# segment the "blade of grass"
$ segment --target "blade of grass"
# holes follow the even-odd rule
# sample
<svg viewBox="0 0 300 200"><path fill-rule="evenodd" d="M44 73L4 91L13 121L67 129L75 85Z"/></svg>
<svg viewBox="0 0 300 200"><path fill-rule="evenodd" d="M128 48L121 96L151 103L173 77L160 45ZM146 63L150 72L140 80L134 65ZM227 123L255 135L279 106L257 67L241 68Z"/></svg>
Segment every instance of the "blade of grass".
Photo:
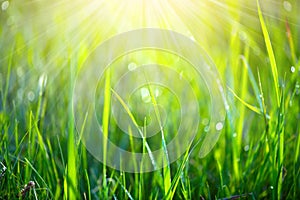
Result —
<svg viewBox="0 0 300 200"><path fill-rule="evenodd" d="M117 99L121 104L131 119L136 128L137 128L140 135L144 140L145 137L143 133L140 129L134 117L126 103L124 102L122 98L118 95L116 91L115 91L111 88L112 93L114 94ZM148 153L151 160L152 166L153 164L154 169L157 169L157 166L153 155L150 147L148 143L145 140L145 145Z"/></svg>
<svg viewBox="0 0 300 200"><path fill-rule="evenodd" d="M140 174L136 173L135 172L134 177L136 181L134 183L134 198L136 199L140 199L139 196L140 193L139 192L140 185L142 184L139 180L139 175ZM128 128L129 140L130 144L131 152L135 152L135 150L133 138L131 126L129 124ZM136 160L133 160L134 171L137 172L138 172L137 164ZM141 164L142 166L142 162L141 160ZM143 153L145 153L144 150Z"/></svg>
<svg viewBox="0 0 300 200"><path fill-rule="evenodd" d="M69 117L68 126L68 148L68 169L67 171L68 175L67 179L68 189L68 198L71 199L76 199L77 197L76 193L77 189L77 164L76 166L77 160L77 146L75 145L76 141L75 139L74 124L74 120L72 104L73 90L74 78L75 70L73 61L71 58L70 65L70 85L69 102L68 113Z"/></svg>
<svg viewBox="0 0 300 200"><path fill-rule="evenodd" d="M285 20L286 32L288 40L291 53L292 60L294 65L298 64L297 63L296 55L295 50L294 43L292 35L290 26L288 20L288 19Z"/></svg>
<svg viewBox="0 0 300 200"><path fill-rule="evenodd" d="M247 59L245 56L240 56L241 60L242 59L244 66L247 69L249 80L250 78L250 82L256 98L261 110L262 113L263 111L263 105L260 97L260 93L259 88L256 81L251 69L251 68Z"/></svg>
<svg viewBox="0 0 300 200"><path fill-rule="evenodd" d="M294 184L293 191L294 189L293 194L294 199L296 199L297 187L297 174L296 170L297 168L297 164L299 161L299 153L300 145L300 141L299 126L297 128L297 141L295 145L296 149L295 155L293 163L294 164L293 173L293 186ZM300 170L298 170L298 174L299 176L299 172Z"/></svg>
<svg viewBox="0 0 300 200"><path fill-rule="evenodd" d="M234 172L235 174L236 184L240 184L240 162L236 162L240 159L242 144L243 131L245 116L245 108L243 105L239 105L239 118L237 119L236 126L236 139L232 141L233 159L233 163L232 161ZM246 97L248 84L247 83L247 69L243 68L242 73L242 77L240 87L240 95L241 99L245 99ZM249 55L249 45L247 44L244 51L245 56L244 59L248 59ZM231 114L230 111L228 111L228 115L230 118Z"/></svg>
<svg viewBox="0 0 300 200"><path fill-rule="evenodd" d="M25 161L28 165L35 173L43 183L46 187L47 188L49 188L48 185L44 179L40 174L34 167L31 163L27 158L24 158ZM53 196L53 193L50 191L51 196Z"/></svg>
<svg viewBox="0 0 300 200"><path fill-rule="evenodd" d="M67 173L68 168L67 164L64 171L64 179L63 186L64 190L63 197L64 200L68 200L69 199L68 196L68 177L67 179L68 175L68 171Z"/></svg>
<svg viewBox="0 0 300 200"><path fill-rule="evenodd" d="M257 69L258 77L259 87L260 93L259 97L260 95L261 106L262 104L262 110L264 117L266 128L268 128L268 122L269 116L268 116L265 103L264 96L262 88L262 84L260 76L259 69ZM268 130L267 131L268 133Z"/></svg>
<svg viewBox="0 0 300 200"><path fill-rule="evenodd" d="M277 193L277 199L281 199L282 190L283 178L283 174L284 148L284 136L285 128L284 123L285 119L284 100L285 102L284 95L284 90L282 90L282 92L280 100L280 109L278 113L277 126L276 131L278 135L278 147L277 158L278 156L277 163L277 179L276 183Z"/></svg>
<svg viewBox="0 0 300 200"><path fill-rule="evenodd" d="M159 111L158 106L156 99L149 82L147 79L147 84L151 99L152 105L153 105L156 117L159 124L161 135L162 143L162 147L164 151L163 162L164 165L166 162L166 168L165 166L163 170L164 184L164 189L165 195L167 194L171 186L171 180L170 163L167 149L166 142L164 134L163 126L162 125L161 116Z"/></svg>
<svg viewBox="0 0 300 200"><path fill-rule="evenodd" d="M177 170L177 171L172 180L170 189L169 190L167 194L168 195L165 195L164 199L173 199L174 195L175 195L176 189L180 180L180 178L181 174L184 169L193 149L190 151L192 143L191 142L187 149L185 155L184 155L179 167Z"/></svg>
<svg viewBox="0 0 300 200"><path fill-rule="evenodd" d="M28 131L28 141L27 158L30 160L32 160L34 149L35 151L35 135L33 129L33 123L34 125L33 118L33 114L31 110L29 114ZM25 180L29 180L31 175L31 169L28 167L26 167L25 172Z"/></svg>
<svg viewBox="0 0 300 200"><path fill-rule="evenodd" d="M119 183L121 187L124 191L127 196L130 200L134 200L129 191L126 189L125 185L123 185L119 179L116 179L118 183ZM122 175L121 178L124 179L124 176L123 178L124 175ZM123 174L125 174L124 172Z"/></svg>
<svg viewBox="0 0 300 200"><path fill-rule="evenodd" d="M14 46L15 46L14 43L10 51L8 59L7 73L6 78L6 83L4 92L3 103L3 108L6 109L6 104L7 98L9 87L10 78L11 74L12 60L13 60Z"/></svg>
<svg viewBox="0 0 300 200"><path fill-rule="evenodd" d="M92 199L91 196L91 191L89 177L88 172L85 168L85 176L87 185L88 193L88 199L91 200Z"/></svg>
<svg viewBox="0 0 300 200"><path fill-rule="evenodd" d="M60 197L61 193L61 185L59 183L59 178L60 180L57 168L54 157L53 152L54 154L51 143L48 137L47 141L49 152L52 152L50 153L51 161L51 162L55 178L56 182L55 185L56 183L55 193L54 198L57 199Z"/></svg>
<svg viewBox="0 0 300 200"><path fill-rule="evenodd" d="M231 88L227 87L232 94L243 104L248 108L256 113L261 115L262 114L259 108L256 107L246 102L239 97Z"/></svg>
<svg viewBox="0 0 300 200"><path fill-rule="evenodd" d="M46 159L47 161L49 157L49 156L47 152L47 148L45 144L43 139L42 134L41 134L39 129L37 123L34 123L34 127L37 134L38 142L38 143L43 154L45 155Z"/></svg>
<svg viewBox="0 0 300 200"><path fill-rule="evenodd" d="M57 138L57 143L59 150L60 155L63 167L66 168L65 159L64 158L62 149L60 140L58 134L56 138Z"/></svg>
<svg viewBox="0 0 300 200"><path fill-rule="evenodd" d="M280 106L279 91L278 75L276 62L272 46L268 31L263 17L259 2L259 0L257 0L258 13L261 26L267 50L270 61L270 62L274 84L276 96L277 104L278 108Z"/></svg>
<svg viewBox="0 0 300 200"><path fill-rule="evenodd" d="M110 79L111 75L110 68L108 68L105 75L105 84L104 99L103 118L102 124L103 130L103 150L102 148L103 154L103 184L104 194L104 198L108 198L108 194L107 181L106 179L107 175L106 165L107 155L107 143L109 128L110 108L111 91L110 90Z"/></svg>

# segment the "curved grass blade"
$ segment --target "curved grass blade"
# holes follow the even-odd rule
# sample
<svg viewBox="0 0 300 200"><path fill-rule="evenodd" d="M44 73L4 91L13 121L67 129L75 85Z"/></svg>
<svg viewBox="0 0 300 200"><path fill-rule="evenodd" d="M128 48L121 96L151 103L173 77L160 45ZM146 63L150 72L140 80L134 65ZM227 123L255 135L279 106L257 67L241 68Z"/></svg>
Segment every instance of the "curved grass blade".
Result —
<svg viewBox="0 0 300 200"><path fill-rule="evenodd" d="M263 106L262 99L260 97L260 91L254 76L250 66L247 60L244 56L240 56L241 60L242 59L244 66L247 70L250 81L251 84L255 95L260 107L261 113L263 110Z"/></svg>
<svg viewBox="0 0 300 200"><path fill-rule="evenodd" d="M258 13L261 26L267 50L270 61L271 68L274 82L275 89L276 95L277 104L278 108L280 106L279 91L278 75L276 62L275 57L272 46L268 31L263 17L259 2L259 0L257 0Z"/></svg>
<svg viewBox="0 0 300 200"><path fill-rule="evenodd" d="M144 139L145 137L143 133L140 129L134 117L129 108L125 102L123 100L113 88L111 88L112 93L114 94L117 99L121 104L131 119L134 125L135 125L139 132L141 137ZM157 167L154 157L150 148L149 144L145 141L145 145L150 157L152 165L153 165L154 169L157 169Z"/></svg>
<svg viewBox="0 0 300 200"><path fill-rule="evenodd" d="M256 113L261 115L262 114L259 108L256 107L248 103L243 100L229 87L227 87L232 94L242 103L248 108L253 111L256 112Z"/></svg>
<svg viewBox="0 0 300 200"><path fill-rule="evenodd" d="M148 84L147 84L149 92L151 97L151 101L153 105L156 117L159 124L161 135L162 143L162 147L164 151L163 162L167 164L165 168L163 169L164 185L164 190L165 194L167 194L171 186L171 179L170 164L168 152L166 142L163 128L162 123L161 116L158 108L158 104L149 82L147 79Z"/></svg>

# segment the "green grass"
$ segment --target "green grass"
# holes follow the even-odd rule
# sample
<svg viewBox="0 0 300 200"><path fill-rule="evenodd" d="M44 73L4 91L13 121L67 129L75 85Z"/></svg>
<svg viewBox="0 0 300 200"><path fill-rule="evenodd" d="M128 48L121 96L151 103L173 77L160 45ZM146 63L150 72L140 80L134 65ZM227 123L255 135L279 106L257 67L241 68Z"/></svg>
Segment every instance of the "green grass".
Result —
<svg viewBox="0 0 300 200"><path fill-rule="evenodd" d="M300 19L298 15L300 4L296 1L267 1L194 1L184 4L177 2L159 2L145 1L141 4L137 3L90 1L83 3L79 1L24 1L10 1L9 8L0 10L0 190L0 199L202 199L298 199L300 195L300 161L299 157L300 143L299 129L300 101ZM145 56L134 52L123 60L116 60L111 70L107 70L103 79L99 79L100 108L99 119L104 135L133 152L146 152L153 158L152 152L159 147L163 149L162 163L166 163L165 168L145 173L129 173L113 169L105 164L108 159L106 141L102 147L104 163L94 158L86 148L82 136L85 129L77 130L75 124L72 105L73 91L77 76L84 70L83 64L90 54L99 44L115 34L140 27L157 27L175 30L195 39L207 52L216 65L225 86L226 97L229 103L224 127L221 136L212 151L204 158L198 157L201 142L198 137L190 143L183 154L176 162L168 163L170 153L166 147L179 122L171 113L176 113L179 105L168 97L156 96L157 87L152 87L150 82L143 87L149 90L149 101L145 104L151 109L158 124L159 136L146 139L148 133L146 127L153 119L137 116L138 108L144 106L133 97L130 105L112 87L119 72L115 67L124 63L147 64L154 60L163 65L175 65L174 70L181 73L184 78L192 77L190 82L199 100L200 114L209 117L208 96L194 78L194 74L185 61L165 52L146 51ZM134 125L128 125L128 132L132 133L137 128L142 138L140 142L130 135L119 136L123 133L110 118L112 111L110 103L113 98L120 103ZM159 108L164 105L170 121L163 127L163 114ZM198 131L201 135L206 125L201 120ZM131 164L138 170L143 161ZM151 159L153 167L157 167L156 159ZM162 94L170 94L170 91L161 89ZM82 113L83 119L88 119L87 113ZM27 186L31 181L35 182L35 186ZM179 86L181 82L174 82L174 87ZM0 1L3 9L4 1Z"/></svg>

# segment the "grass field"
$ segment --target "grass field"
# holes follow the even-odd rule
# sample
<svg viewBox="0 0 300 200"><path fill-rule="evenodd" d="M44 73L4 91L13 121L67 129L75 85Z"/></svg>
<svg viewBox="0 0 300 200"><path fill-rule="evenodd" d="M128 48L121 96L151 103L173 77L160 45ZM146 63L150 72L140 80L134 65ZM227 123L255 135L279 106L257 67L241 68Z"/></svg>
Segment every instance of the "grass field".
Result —
<svg viewBox="0 0 300 200"><path fill-rule="evenodd" d="M299 157L300 141L299 131L300 111L300 0L281 1L267 0L253 1L231 0L167 1L127 0L121 1L71 0L16 0L0 2L0 199L300 199L300 161ZM98 122L106 136L123 148L135 152L149 152L148 144L153 149L163 149L168 156L166 146L178 128L178 110L185 111L178 101L171 90L149 85L141 91L142 101L133 92L129 103L124 101L111 86L117 82L120 74L142 64L155 62L164 65L174 66L175 73L184 70L183 77L188 80L198 100L200 122L195 139L175 162L168 163L168 157L163 158L164 168L144 173L132 173L121 171L105 165L112 155L107 150L105 143L98 145L103 155L102 163L86 149L81 133L89 130L76 128L73 103L73 92L77 77L85 71L85 64L91 53L99 44L117 34L136 29L149 27L171 30L182 34L199 44L215 64L224 86L224 97L228 103L224 125L216 145L204 158L199 157L200 146L197 142L207 126L211 112L209 95L202 78L197 78L187 62L167 52L149 51L134 52L115 62L99 81L96 94L100 103L96 106ZM149 133L145 127L156 119L159 136L140 140L126 135L112 118L111 99L117 100L130 120L123 125L132 133L132 124L141 127L142 135ZM183 83L173 81L171 86L180 91ZM153 118L138 114L148 111L149 107ZM163 127L164 112L168 114L167 122ZM85 118L86 113L79 113L79 118ZM134 84L134 78L125 84ZM186 117L188 123L194 120Z"/></svg>

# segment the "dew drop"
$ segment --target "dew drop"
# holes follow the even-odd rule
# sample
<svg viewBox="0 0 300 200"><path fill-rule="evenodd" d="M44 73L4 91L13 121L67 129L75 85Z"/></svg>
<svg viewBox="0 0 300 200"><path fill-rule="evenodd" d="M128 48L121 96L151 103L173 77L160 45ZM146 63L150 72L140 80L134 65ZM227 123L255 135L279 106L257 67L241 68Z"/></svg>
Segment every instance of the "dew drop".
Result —
<svg viewBox="0 0 300 200"><path fill-rule="evenodd" d="M222 130L223 126L223 123L222 122L218 122L216 125L216 130L218 131Z"/></svg>
<svg viewBox="0 0 300 200"><path fill-rule="evenodd" d="M27 96L28 100L32 102L34 100L35 96L35 94L31 91L29 92L28 92Z"/></svg>
<svg viewBox="0 0 300 200"><path fill-rule="evenodd" d="M209 126L207 126L204 128L204 132L208 132L209 130Z"/></svg>
<svg viewBox="0 0 300 200"><path fill-rule="evenodd" d="M115 180L112 178L106 178L107 182L108 182L114 185L115 184Z"/></svg>
<svg viewBox="0 0 300 200"><path fill-rule="evenodd" d="M275 188L272 186L270 186L270 189L273 190Z"/></svg>
<svg viewBox="0 0 300 200"><path fill-rule="evenodd" d="M237 137L237 133L233 133L233 136L234 138Z"/></svg>
<svg viewBox="0 0 300 200"><path fill-rule="evenodd" d="M161 91L157 88L155 90L155 97L157 97L161 95Z"/></svg>
<svg viewBox="0 0 300 200"><path fill-rule="evenodd" d="M244 151L249 151L249 147L250 149L249 145L247 145L244 147Z"/></svg>
<svg viewBox="0 0 300 200"><path fill-rule="evenodd" d="M141 91L140 89L141 93L142 101L146 103L149 103L151 100L150 93L148 89L149 88L144 88L146 87L142 88L141 87Z"/></svg>
<svg viewBox="0 0 300 200"><path fill-rule="evenodd" d="M230 109L230 107L226 102L225 109L228 110Z"/></svg>
<svg viewBox="0 0 300 200"><path fill-rule="evenodd" d="M183 71L180 72L180 77L179 77L181 81L183 77Z"/></svg>
<svg viewBox="0 0 300 200"><path fill-rule="evenodd" d="M128 70L131 71L135 70L137 67L136 63L132 62L128 64Z"/></svg>
<svg viewBox="0 0 300 200"><path fill-rule="evenodd" d="M244 31L240 31L242 32L239 32L239 36L242 41L246 41L247 39L247 35Z"/></svg>
<svg viewBox="0 0 300 200"><path fill-rule="evenodd" d="M7 10L7 9L9 6L9 1L4 1L1 5L1 7L3 11Z"/></svg>
<svg viewBox="0 0 300 200"><path fill-rule="evenodd" d="M24 74L24 69L23 71L22 67L18 67L17 69L17 73L18 77L20 77L21 78Z"/></svg>
<svg viewBox="0 0 300 200"><path fill-rule="evenodd" d="M290 69L293 74L295 71L295 67L293 66L292 65Z"/></svg>
<svg viewBox="0 0 300 200"><path fill-rule="evenodd" d="M46 87L47 81L47 75L46 74L42 74L39 78L39 88L40 94L41 96Z"/></svg>
<svg viewBox="0 0 300 200"><path fill-rule="evenodd" d="M293 11L292 10L292 6L290 2L288 1L284 1L283 4L284 9L289 12Z"/></svg>

